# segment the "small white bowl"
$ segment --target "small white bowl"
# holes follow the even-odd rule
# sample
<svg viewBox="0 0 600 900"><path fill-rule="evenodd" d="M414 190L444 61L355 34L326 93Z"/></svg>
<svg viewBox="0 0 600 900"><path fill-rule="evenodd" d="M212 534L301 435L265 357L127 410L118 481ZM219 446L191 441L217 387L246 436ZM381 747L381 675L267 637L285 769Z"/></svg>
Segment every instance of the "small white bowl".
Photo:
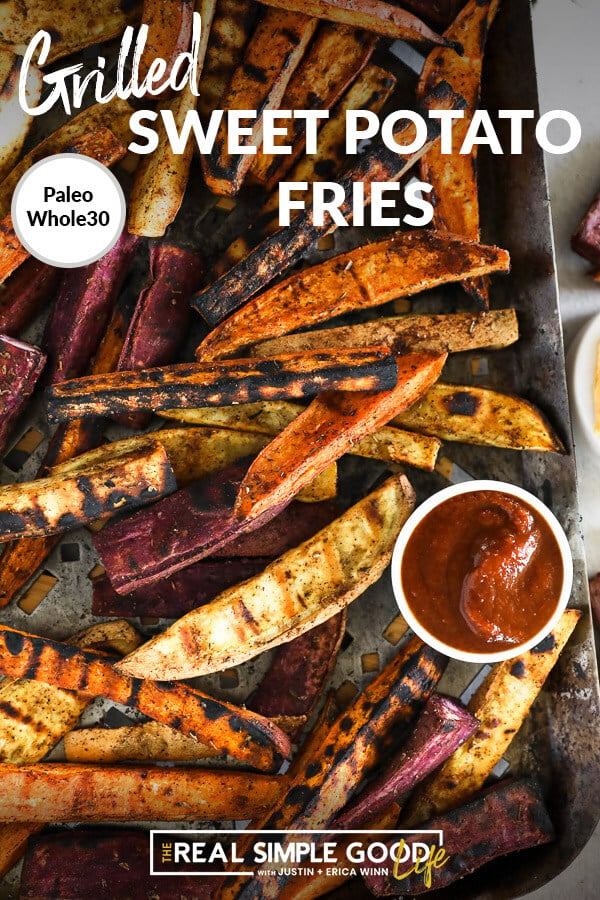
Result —
<svg viewBox="0 0 600 900"><path fill-rule="evenodd" d="M600 313L587 321L578 333L571 345L567 357L567 369L571 407L577 438L582 439L588 449L600 461L600 434L595 431L595 415L593 397L593 390L597 350L600 343Z"/></svg>
<svg viewBox="0 0 600 900"><path fill-rule="evenodd" d="M410 516L399 534L392 557L391 570L393 590L401 613L413 631L426 643L449 657L467 662L482 663L498 662L516 657L538 644L553 628L567 606L571 593L573 578L573 563L569 544L561 525L548 507L532 494L522 488L505 482L492 480L473 480L456 484L441 490L424 501ZM513 496L523 501L541 515L552 531L559 547L563 569L563 582L556 608L546 625L528 641L505 650L494 652L469 652L452 647L430 634L412 612L403 591L401 573L402 560L408 541L415 529L431 510L455 496L476 491L493 491Z"/></svg>

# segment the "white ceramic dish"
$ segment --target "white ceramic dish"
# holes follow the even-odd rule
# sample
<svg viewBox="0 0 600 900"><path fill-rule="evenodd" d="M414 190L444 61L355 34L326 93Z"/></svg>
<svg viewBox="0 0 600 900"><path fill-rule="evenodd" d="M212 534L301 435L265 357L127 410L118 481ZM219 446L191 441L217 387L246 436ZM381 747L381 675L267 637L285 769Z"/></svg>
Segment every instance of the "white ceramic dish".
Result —
<svg viewBox="0 0 600 900"><path fill-rule="evenodd" d="M578 441L583 440L588 450L595 454L597 460L600 464L600 433L595 431L595 418L593 396L593 389L597 354L600 343L600 313L590 319L580 331L571 345L567 359L567 369L570 393L571 408Z"/></svg>
<svg viewBox="0 0 600 900"><path fill-rule="evenodd" d="M534 647L550 632L567 606L571 593L573 578L573 564L570 548L562 527L550 509L535 496L522 488L502 481L486 480L474 480L453 485L436 493L421 504L408 519L401 531L395 546L391 567L393 590L401 613L414 632L427 644L454 659L481 664L511 659ZM563 584L554 612L542 629L526 642L501 651L491 652L470 652L461 650L443 642L428 632L409 607L402 585L401 564L408 541L415 529L431 510L447 500L457 495L484 490L511 495L523 501L540 514L551 529L559 548L563 566Z"/></svg>

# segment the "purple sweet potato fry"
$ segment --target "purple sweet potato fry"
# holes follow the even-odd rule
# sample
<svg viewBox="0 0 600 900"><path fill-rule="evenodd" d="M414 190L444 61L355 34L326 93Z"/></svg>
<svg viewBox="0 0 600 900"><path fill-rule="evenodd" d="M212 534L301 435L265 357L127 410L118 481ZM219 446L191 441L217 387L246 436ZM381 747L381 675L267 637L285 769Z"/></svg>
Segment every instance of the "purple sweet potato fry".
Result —
<svg viewBox="0 0 600 900"><path fill-rule="evenodd" d="M595 198L577 229L572 236L571 243L572 249L578 254L589 261L596 266L600 266L600 192Z"/></svg>
<svg viewBox="0 0 600 900"><path fill-rule="evenodd" d="M591 579L589 584L590 592L590 597L593 616L596 626L600 628L600 574L598 574L593 578Z"/></svg>
<svg viewBox="0 0 600 900"><path fill-rule="evenodd" d="M201 283L204 266L198 255L184 248L162 243L152 245L150 253L150 270L148 280L140 294L132 320L130 324L118 365L119 371L130 371L165 365L173 362L187 335L192 313L189 298ZM124 422L132 427L143 428L148 424L152 414L142 413L123 417Z"/></svg>
<svg viewBox="0 0 600 900"><path fill-rule="evenodd" d="M12 336L18 336L35 318L53 298L62 273L60 269L46 264L34 258L30 258L0 287L0 333Z"/></svg>
<svg viewBox="0 0 600 900"><path fill-rule="evenodd" d="M429 699L410 737L401 750L346 808L335 822L335 827L347 829L360 829L381 813L393 802L401 804L414 787L441 764L476 731L480 723L459 701L439 694L433 694Z"/></svg>
<svg viewBox="0 0 600 900"><path fill-rule="evenodd" d="M128 829L88 829L78 828L35 836L30 840L23 866L19 896L21 900L80 900L84 897L93 897L97 900L114 900L127 897L152 898L156 900L178 900L182 897L193 897L197 900L210 900L214 895L216 877L210 876L203 877L181 874L175 876L150 874L150 837L147 831ZM210 870L211 866L205 865L202 870ZM161 860L157 854L155 864ZM155 838L158 847L159 834Z"/></svg>
<svg viewBox="0 0 600 900"><path fill-rule="evenodd" d="M544 803L540 786L535 778L524 778L519 780L506 780L477 794L470 802L461 807L434 818L423 825L423 832L402 835L409 848L415 842L431 843L432 835L424 833L428 830L443 830L443 849L448 856L447 862L439 868L432 866L430 886L425 880L422 872L408 874L413 865L410 860L399 866L398 874L402 875L404 869L408 875L400 879L394 878L391 866L388 875L362 873L368 889L376 896L416 895L440 889L464 877L497 857L549 842L554 839L554 830ZM396 837L389 845L398 841Z"/></svg>
<svg viewBox="0 0 600 900"><path fill-rule="evenodd" d="M234 513L234 502L245 472L252 460L247 458L223 469L217 473L190 485L159 501L143 515L139 513L110 525L94 537L94 543L113 587L119 593L125 594L138 589L160 578L164 578L204 558L239 534L265 523L281 511L281 506L274 507L262 515L250 520L240 520Z"/></svg>
<svg viewBox="0 0 600 900"><path fill-rule="evenodd" d="M345 610L295 639L282 645L277 649L270 666L247 705L252 710L270 718L274 716L303 716L309 718L322 695L335 667L339 650L345 630L347 614ZM291 736L293 741L298 739L301 728Z"/></svg>
<svg viewBox="0 0 600 900"><path fill-rule="evenodd" d="M179 618L194 609L211 601L225 589L260 573L272 561L271 557L234 558L217 560L210 559L203 560L166 578L151 583L124 596L117 593L106 576L93 579L92 613L97 616L152 616L168 618Z"/></svg>
<svg viewBox="0 0 600 900"><path fill-rule="evenodd" d="M113 248L98 261L86 266L65 271L47 323L42 343L48 354L49 360L45 375L45 383L54 384L84 375L97 350L106 329L128 270L142 239L135 235L131 235L125 230Z"/></svg>
<svg viewBox="0 0 600 900"><path fill-rule="evenodd" d="M336 500L306 504L294 500L280 512L275 518L258 528L238 536L210 554L211 558L248 557L264 556L266 548L272 556L278 556L303 542L330 523L344 511L343 506Z"/></svg>
<svg viewBox="0 0 600 900"><path fill-rule="evenodd" d="M38 348L4 335L0 335L0 453L4 452L10 440L13 427L27 404L46 362L46 355Z"/></svg>

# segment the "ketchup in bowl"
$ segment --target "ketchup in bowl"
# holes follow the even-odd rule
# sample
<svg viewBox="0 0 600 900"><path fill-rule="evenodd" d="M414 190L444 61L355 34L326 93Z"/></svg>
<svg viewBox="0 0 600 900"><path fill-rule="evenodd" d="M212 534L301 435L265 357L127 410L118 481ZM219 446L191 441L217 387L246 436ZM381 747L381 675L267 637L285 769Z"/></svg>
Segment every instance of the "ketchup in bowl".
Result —
<svg viewBox="0 0 600 900"><path fill-rule="evenodd" d="M397 569L394 579L401 609L416 632L439 647L456 651L459 658L477 658L498 654L504 659L516 655L550 629L567 601L572 579L572 564L565 536L552 513L535 498L520 489L493 482L474 482L469 485L458 485L430 498L407 522L408 534L401 533L393 564Z"/></svg>

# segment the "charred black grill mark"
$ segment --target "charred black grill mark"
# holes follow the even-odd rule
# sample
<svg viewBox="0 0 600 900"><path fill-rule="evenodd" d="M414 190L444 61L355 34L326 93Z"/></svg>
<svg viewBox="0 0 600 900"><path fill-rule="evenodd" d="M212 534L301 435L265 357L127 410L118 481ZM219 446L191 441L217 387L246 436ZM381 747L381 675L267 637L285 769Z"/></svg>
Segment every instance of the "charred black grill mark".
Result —
<svg viewBox="0 0 600 900"><path fill-rule="evenodd" d="M264 68L256 66L246 61L243 65L244 72L248 77L249 79L253 79L262 84L266 84L268 80L268 76L266 71Z"/></svg>
<svg viewBox="0 0 600 900"><path fill-rule="evenodd" d="M458 391L443 399L442 403L450 415L456 415L472 417L477 413L481 402L479 398L467 391Z"/></svg>
<svg viewBox="0 0 600 900"><path fill-rule="evenodd" d="M6 533L18 533L26 530L27 526L26 518L20 514L8 512L0 512L0 531Z"/></svg>
<svg viewBox="0 0 600 900"><path fill-rule="evenodd" d="M520 679L524 677L526 673L526 668L524 663L522 660L518 660L511 666L510 673L513 677Z"/></svg>
<svg viewBox="0 0 600 900"><path fill-rule="evenodd" d="M14 656L20 655L24 648L25 644L25 637L18 632L6 631L4 634L4 639L6 648L9 653Z"/></svg>
<svg viewBox="0 0 600 900"><path fill-rule="evenodd" d="M556 641L555 636L551 633L530 651L533 654L539 654L548 652L553 650L556 646Z"/></svg>

